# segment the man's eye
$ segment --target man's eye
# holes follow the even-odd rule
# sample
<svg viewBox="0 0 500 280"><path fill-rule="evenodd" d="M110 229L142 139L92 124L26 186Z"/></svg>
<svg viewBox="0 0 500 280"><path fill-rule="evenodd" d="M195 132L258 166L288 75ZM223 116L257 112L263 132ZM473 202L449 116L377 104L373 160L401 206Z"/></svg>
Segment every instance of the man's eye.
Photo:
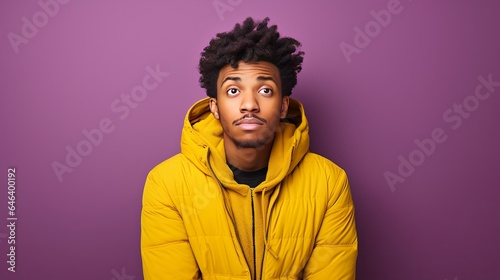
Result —
<svg viewBox="0 0 500 280"><path fill-rule="evenodd" d="M272 90L268 88L264 88L260 90L259 93L266 95L268 95L272 94Z"/></svg>
<svg viewBox="0 0 500 280"><path fill-rule="evenodd" d="M239 93L239 90L235 88L231 88L227 90L227 94L230 95L235 95Z"/></svg>

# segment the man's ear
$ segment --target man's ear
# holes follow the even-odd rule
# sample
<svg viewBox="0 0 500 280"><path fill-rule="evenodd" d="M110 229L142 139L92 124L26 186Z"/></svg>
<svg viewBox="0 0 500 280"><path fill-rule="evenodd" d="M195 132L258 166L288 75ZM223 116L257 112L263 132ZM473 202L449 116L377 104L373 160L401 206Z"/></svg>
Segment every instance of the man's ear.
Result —
<svg viewBox="0 0 500 280"><path fill-rule="evenodd" d="M280 114L280 118L283 119L285 118L288 112L289 102L289 96L284 96L282 99L281 110Z"/></svg>
<svg viewBox="0 0 500 280"><path fill-rule="evenodd" d="M213 98L210 98L209 101L209 106L211 111L216 119L219 119L219 116L217 104L217 99Z"/></svg>

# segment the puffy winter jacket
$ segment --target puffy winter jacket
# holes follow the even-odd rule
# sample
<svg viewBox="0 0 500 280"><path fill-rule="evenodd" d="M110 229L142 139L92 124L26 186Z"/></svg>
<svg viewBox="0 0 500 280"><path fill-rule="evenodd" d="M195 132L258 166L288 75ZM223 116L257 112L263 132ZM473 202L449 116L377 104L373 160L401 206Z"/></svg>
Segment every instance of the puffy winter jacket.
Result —
<svg viewBox="0 0 500 280"><path fill-rule="evenodd" d="M174 279L319 279L355 279L355 267L357 255L357 238L352 200L346 174L342 169L327 159L309 151L308 125L302 106L298 101L291 99L287 119L281 122L274 140L265 181L252 190L248 186L236 183L225 159L222 128L218 120L210 114L208 99L203 99L194 104L186 114L181 140L181 153L159 164L149 173L145 184L141 222L141 250L145 280Z"/></svg>

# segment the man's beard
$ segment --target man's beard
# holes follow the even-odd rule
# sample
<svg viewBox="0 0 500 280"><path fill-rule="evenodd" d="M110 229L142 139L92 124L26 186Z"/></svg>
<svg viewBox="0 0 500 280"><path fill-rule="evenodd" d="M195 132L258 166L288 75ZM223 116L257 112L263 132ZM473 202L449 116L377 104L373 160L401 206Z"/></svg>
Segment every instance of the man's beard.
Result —
<svg viewBox="0 0 500 280"><path fill-rule="evenodd" d="M270 141L268 137L268 139L264 139L244 140L238 140L228 135L227 135L230 140L234 143L236 147L241 148L260 148L264 146L273 140L271 137Z"/></svg>

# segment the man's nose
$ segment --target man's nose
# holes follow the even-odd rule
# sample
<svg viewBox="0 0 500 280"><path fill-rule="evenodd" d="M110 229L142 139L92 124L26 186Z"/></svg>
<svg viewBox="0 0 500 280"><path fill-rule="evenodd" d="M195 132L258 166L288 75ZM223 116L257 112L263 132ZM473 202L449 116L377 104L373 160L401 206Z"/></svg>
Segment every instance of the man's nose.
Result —
<svg viewBox="0 0 500 280"><path fill-rule="evenodd" d="M254 94L252 93L246 93L242 95L242 101L240 107L240 112L258 112L259 110L259 105L257 100Z"/></svg>

